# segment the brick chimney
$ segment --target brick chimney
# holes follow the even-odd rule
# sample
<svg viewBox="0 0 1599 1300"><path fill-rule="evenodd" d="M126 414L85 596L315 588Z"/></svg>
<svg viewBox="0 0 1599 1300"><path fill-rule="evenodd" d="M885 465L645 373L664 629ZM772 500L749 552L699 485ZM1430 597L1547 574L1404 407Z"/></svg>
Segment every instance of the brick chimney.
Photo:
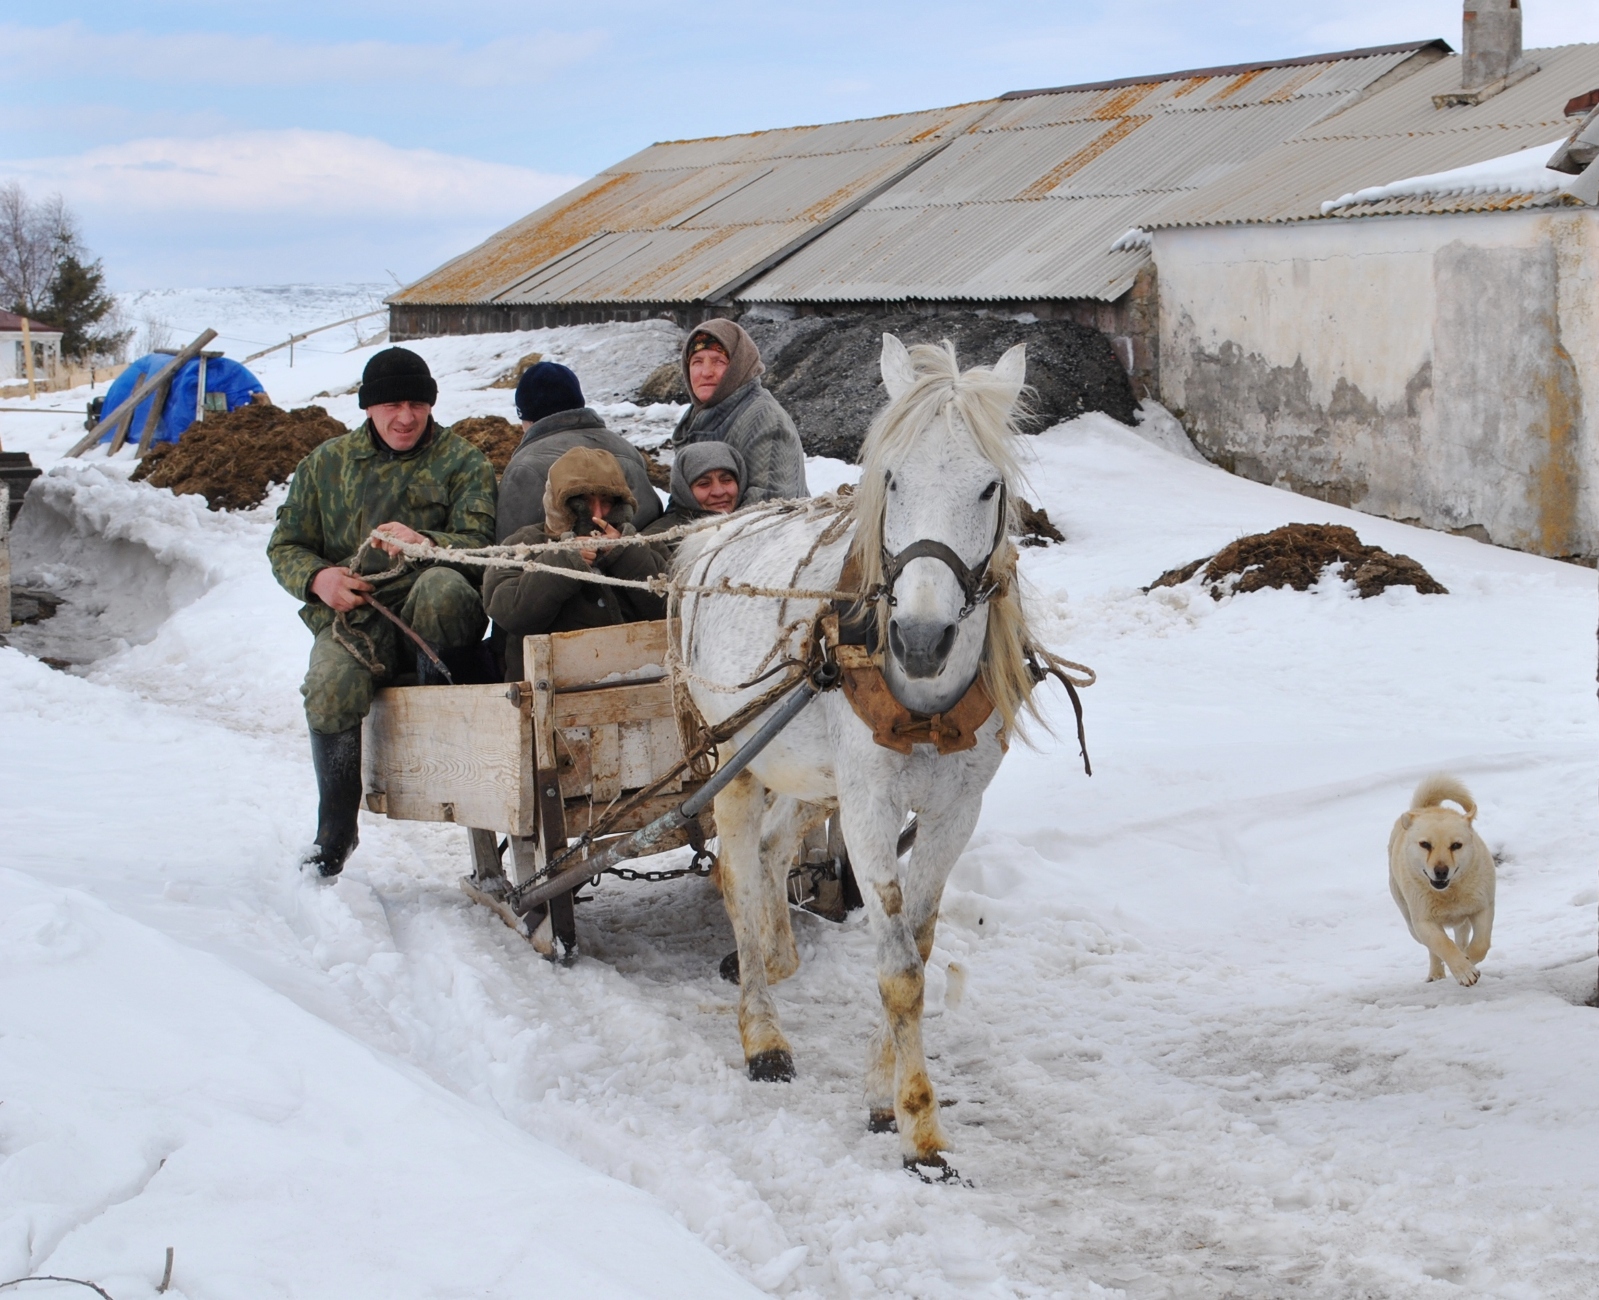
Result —
<svg viewBox="0 0 1599 1300"><path fill-rule="evenodd" d="M1434 96L1435 107L1446 108L1480 103L1539 71L1539 65L1526 61L1522 54L1522 13L1519 0L1464 0L1463 31L1462 80L1460 90Z"/></svg>

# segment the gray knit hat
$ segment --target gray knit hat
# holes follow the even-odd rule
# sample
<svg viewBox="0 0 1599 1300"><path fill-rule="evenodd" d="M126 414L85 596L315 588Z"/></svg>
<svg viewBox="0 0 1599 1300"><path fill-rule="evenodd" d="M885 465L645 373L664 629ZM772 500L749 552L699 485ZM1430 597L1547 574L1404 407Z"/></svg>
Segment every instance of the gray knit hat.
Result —
<svg viewBox="0 0 1599 1300"><path fill-rule="evenodd" d="M677 449L672 466L670 494L673 507L694 513L704 512L692 491L693 482L716 468L731 472L740 485L740 502L747 482L745 465L741 454L728 443L708 440L688 444Z"/></svg>

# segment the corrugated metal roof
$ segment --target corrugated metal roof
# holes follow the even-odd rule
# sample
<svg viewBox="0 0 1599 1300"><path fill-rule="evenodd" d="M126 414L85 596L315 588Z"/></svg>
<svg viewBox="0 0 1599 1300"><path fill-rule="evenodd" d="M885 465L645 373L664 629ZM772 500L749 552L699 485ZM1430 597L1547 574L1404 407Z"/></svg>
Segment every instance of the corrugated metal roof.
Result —
<svg viewBox="0 0 1599 1300"><path fill-rule="evenodd" d="M1322 203L1357 190L1472 164L1556 140L1572 127L1562 110L1570 96L1599 84L1599 43L1528 51L1526 57L1541 65L1537 73L1478 105L1435 108L1432 96L1459 88L1460 59L1441 60L1263 153L1221 181L1173 199L1141 225L1154 229L1176 226L1320 219ZM1497 206L1480 208L1450 207L1448 211L1495 210ZM1416 210L1382 205L1384 213Z"/></svg>
<svg viewBox="0 0 1599 1300"><path fill-rule="evenodd" d="M1349 217L1354 218L1397 215L1425 215L1511 211L1534 208L1570 207L1587 208L1586 204L1571 194L1558 192L1503 193L1412 196L1348 205L1328 215L1329 219Z"/></svg>
<svg viewBox="0 0 1599 1300"><path fill-rule="evenodd" d="M597 176L390 297L391 304L438 304L500 302L693 302L736 282L794 243L839 217L965 130L993 105L991 101L889 117L652 146Z"/></svg>
<svg viewBox="0 0 1599 1300"><path fill-rule="evenodd" d="M790 303L919 299L966 300L1057 298L1113 299L1124 293L1149 255L1144 250L1110 251L1116 237L1189 193L1230 175L1250 160L1346 109L1371 86L1409 60L1441 58L1438 48L1426 44L1362 55L1227 71L1220 77L1191 76L1006 99L943 151L744 288L739 300Z"/></svg>

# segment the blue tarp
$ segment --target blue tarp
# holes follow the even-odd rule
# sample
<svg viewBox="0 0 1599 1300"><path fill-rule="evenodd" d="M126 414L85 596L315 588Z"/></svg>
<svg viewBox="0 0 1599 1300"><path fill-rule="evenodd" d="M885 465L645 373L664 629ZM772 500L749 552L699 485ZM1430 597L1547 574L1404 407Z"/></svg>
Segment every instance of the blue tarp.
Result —
<svg viewBox="0 0 1599 1300"><path fill-rule="evenodd" d="M187 362L173 379L161 418L152 436L152 442L176 442L195 419L200 359L196 358ZM263 386L247 368L223 356L206 360L206 388L208 392L225 394L229 411L250 403L252 394L263 391ZM113 381L107 391L102 410L107 414L134 391L138 384L172 361L170 354L152 353L135 360ZM146 398L136 407L127 440L137 444L153 398ZM108 431L100 441L108 442L113 432Z"/></svg>

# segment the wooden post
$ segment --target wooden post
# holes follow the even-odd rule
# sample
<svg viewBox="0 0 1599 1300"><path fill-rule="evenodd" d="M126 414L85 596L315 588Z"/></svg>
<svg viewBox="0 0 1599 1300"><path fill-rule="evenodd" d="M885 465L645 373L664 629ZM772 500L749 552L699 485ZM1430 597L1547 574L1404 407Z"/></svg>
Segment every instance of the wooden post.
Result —
<svg viewBox="0 0 1599 1300"><path fill-rule="evenodd" d="M9 631L11 624L11 577L9 551L9 484L0 483L0 634Z"/></svg>
<svg viewBox="0 0 1599 1300"><path fill-rule="evenodd" d="M207 367L207 355L202 351L200 355L198 368L195 422L202 422L205 414L205 406Z"/></svg>
<svg viewBox="0 0 1599 1300"><path fill-rule="evenodd" d="M136 457L141 458L147 454L155 431L161 421L171 388L172 380L177 376L175 372L155 390L144 423L136 451ZM107 456L114 455L121 445L114 437ZM123 426L124 438L131 430L131 418L129 423Z"/></svg>
<svg viewBox="0 0 1599 1300"><path fill-rule="evenodd" d="M198 353L216 336L216 331L208 329L182 350L156 374L148 377L121 403L111 411L104 414L100 422L65 454L70 457L80 456L97 442L119 419L130 423L133 412L144 398L170 379L181 366Z"/></svg>
<svg viewBox="0 0 1599 1300"><path fill-rule="evenodd" d="M35 364L31 339L30 320L24 312L20 317L25 361L25 369L29 401L36 400L35 373Z"/></svg>
<svg viewBox="0 0 1599 1300"><path fill-rule="evenodd" d="M524 637L524 660L527 676L533 687L534 745L534 774L539 814L538 836L530 864L539 872L567 845L564 801L559 783L558 762L554 747L555 672L550 637ZM574 889L549 899L547 920L560 956L570 958L576 955L577 943L575 927ZM524 872L519 860L516 884L533 872Z"/></svg>

